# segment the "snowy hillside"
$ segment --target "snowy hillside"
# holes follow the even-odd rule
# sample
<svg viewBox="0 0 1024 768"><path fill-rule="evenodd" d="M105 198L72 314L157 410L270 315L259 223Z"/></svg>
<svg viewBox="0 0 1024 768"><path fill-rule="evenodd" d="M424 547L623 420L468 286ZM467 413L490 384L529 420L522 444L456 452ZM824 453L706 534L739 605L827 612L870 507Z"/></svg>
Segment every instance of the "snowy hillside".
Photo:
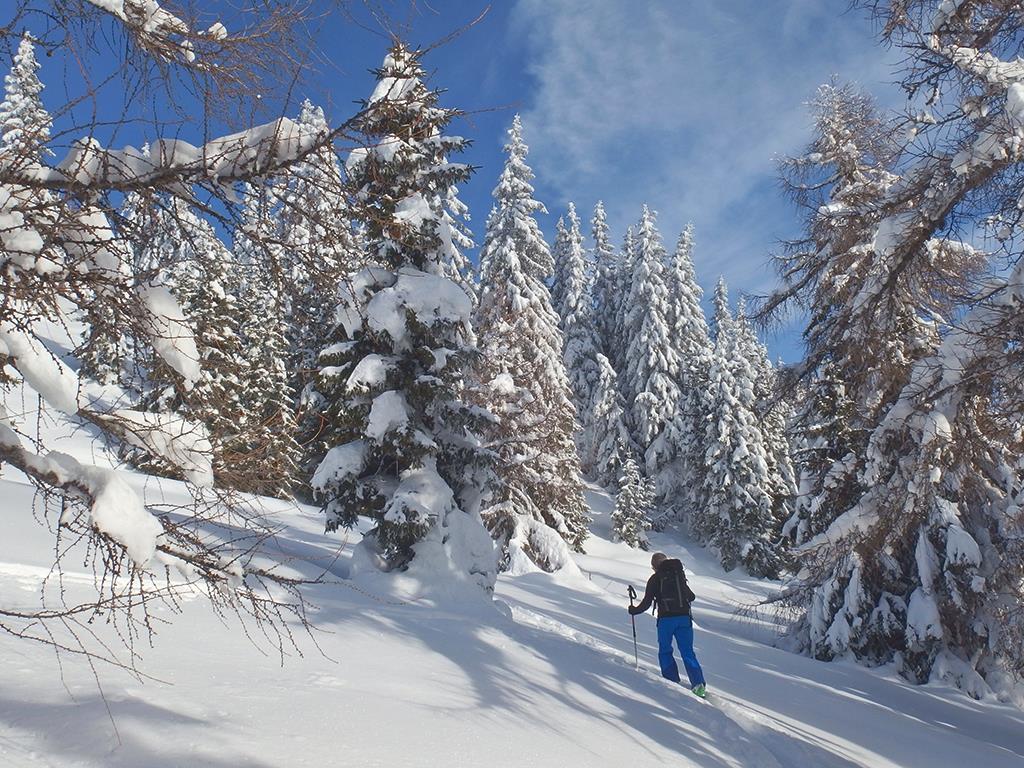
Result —
<svg viewBox="0 0 1024 768"><path fill-rule="evenodd" d="M409 580L351 575L354 535L338 553L341 537L322 535L323 519L318 510L269 501L295 569L311 575L327 567L337 582L312 589L317 644L299 636L304 656L281 659L262 642L249 643L233 625L221 623L197 595L168 626L159 627L156 646L143 652L142 670L154 679L143 682L101 665L97 682L86 663L66 657L59 671L51 650L6 636L0 638L0 764L14 768L45 766L211 766L536 766L917 766L1018 766L1024 758L1024 713L1006 706L973 701L951 688L910 686L893 676L845 663L823 664L770 647L772 628L733 615L737 606L755 602L767 588L762 582L723 573L703 550L678 546L677 537L655 536L655 545L684 559L696 594L697 648L713 694L707 703L657 676L653 619L638 617L641 670L634 670L629 618L624 609L626 583L641 585L648 572L647 554L607 541L611 499L592 490L588 496L596 521L578 575L528 573L499 580L499 604L441 603L418 598L417 585ZM52 537L26 513L33 491L12 472L0 480L6 534L0 542L0 604L34 605L51 563ZM149 499L182 493L178 484L132 475ZM70 598L88 594L91 575L68 572L63 581ZM86 440L67 441L85 451Z"/></svg>

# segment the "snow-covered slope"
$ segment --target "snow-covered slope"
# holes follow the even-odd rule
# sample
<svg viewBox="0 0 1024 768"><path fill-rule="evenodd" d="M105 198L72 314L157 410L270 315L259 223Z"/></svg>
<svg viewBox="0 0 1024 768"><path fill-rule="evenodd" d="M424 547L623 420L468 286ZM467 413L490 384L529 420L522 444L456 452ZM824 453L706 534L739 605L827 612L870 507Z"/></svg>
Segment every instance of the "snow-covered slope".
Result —
<svg viewBox="0 0 1024 768"><path fill-rule="evenodd" d="M100 666L97 680L86 663L66 657L60 669L49 649L0 634L0 766L218 767L365 766L717 766L1019 766L1024 760L1024 712L1000 704L976 702L943 687L914 688L887 674L841 663L823 664L773 648L769 624L735 617L736 606L754 603L768 587L751 579L724 574L700 548L680 546L678 536L656 536L655 545L683 559L696 594L697 648L713 695L707 703L657 676L653 618L639 616L640 670L635 669L625 593L627 582L641 586L649 571L646 554L607 540L610 499L593 491L594 531L576 574L526 573L499 581L499 605L419 599L413 582L350 574L355 540L324 535L318 510L266 501L284 531L280 542L298 571L313 574L327 568L334 582L311 589L317 641L298 637L304 655L282 659L265 643L251 643L232 625L216 618L201 597L188 601L143 655L142 670L155 679L140 682L120 671ZM34 605L50 567L53 537L29 514L33 491L10 471L0 481L4 534L0 542L0 606ZM183 493L176 483L130 475L149 500ZM64 585L70 598L87 595L92 577L69 566ZM70 436L66 444L87 451L88 441Z"/></svg>

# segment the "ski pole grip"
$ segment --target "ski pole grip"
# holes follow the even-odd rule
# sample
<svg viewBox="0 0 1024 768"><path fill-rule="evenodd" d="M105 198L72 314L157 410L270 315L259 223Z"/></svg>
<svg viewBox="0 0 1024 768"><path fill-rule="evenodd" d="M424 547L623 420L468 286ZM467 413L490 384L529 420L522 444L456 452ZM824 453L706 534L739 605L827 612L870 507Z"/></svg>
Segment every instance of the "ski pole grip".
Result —
<svg viewBox="0 0 1024 768"><path fill-rule="evenodd" d="M632 585L628 585L628 594L631 602L637 598L637 593Z"/></svg>

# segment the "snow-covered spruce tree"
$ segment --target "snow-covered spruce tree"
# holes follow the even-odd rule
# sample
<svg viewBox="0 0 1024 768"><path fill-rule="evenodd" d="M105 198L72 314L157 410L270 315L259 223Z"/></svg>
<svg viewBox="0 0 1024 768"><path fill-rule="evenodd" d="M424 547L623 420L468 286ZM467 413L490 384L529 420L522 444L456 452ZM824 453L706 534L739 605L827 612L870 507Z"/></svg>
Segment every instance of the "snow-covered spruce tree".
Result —
<svg viewBox="0 0 1024 768"><path fill-rule="evenodd" d="M977 697L992 690L1009 694L1008 675L1024 672L1021 632L1024 568L1020 545L1022 480L1020 426L1024 422L1019 347L1024 308L1019 289L1021 240L1016 202L1021 194L1021 99L1024 83L1015 64L1020 30L1018 17L1002 2L936 3L875 3L888 39L907 52L907 92L925 103L910 119L916 138L900 160L905 172L878 191L866 217L846 198L853 186L843 173L821 188L835 201L809 215L808 234L814 248L796 249L784 267L785 284L767 307L793 302L818 307L807 332L809 363L832 361L853 404L855 446L828 470L823 492L844 489L833 523L798 550L802 573L784 596L807 612L793 630L804 649L823 659L850 654L873 664L894 661L910 680L949 679ZM981 253L960 239L963 231L979 242L985 225L999 246L997 254ZM819 217L848 218L844 228L826 227Z"/></svg>
<svg viewBox="0 0 1024 768"><path fill-rule="evenodd" d="M610 487L616 484L622 473L622 464L624 451L634 457L636 453L636 446L632 444L626 421L625 409L619 389L616 374L609 361L603 354L598 353L596 357L598 369L598 381L592 392L588 410L590 417L590 439L586 447L589 452L582 460L590 467L594 480L605 487Z"/></svg>
<svg viewBox="0 0 1024 768"><path fill-rule="evenodd" d="M551 255L553 267L549 287L552 308L561 321L565 311L565 286L567 279L567 271L570 267L568 253L570 246L568 230L565 225L565 217L561 216L556 222L554 239L551 249Z"/></svg>
<svg viewBox="0 0 1024 768"><path fill-rule="evenodd" d="M688 225L681 234L670 262L667 278L670 297L669 320L672 331L678 338L677 344L682 359L689 365L683 374L684 380L699 373L699 368L692 372L688 367L695 366L710 355L710 345L708 325L701 304L703 292L697 282L693 260L694 238L692 225Z"/></svg>
<svg viewBox="0 0 1024 768"><path fill-rule="evenodd" d="M738 357L746 361L754 371L754 410L763 440L767 463L767 491L772 500L773 529L772 541L785 541L781 536L783 528L792 516L797 491L789 438L787 431L793 408L779 390L777 371L769 359L767 350L756 334L747 316L745 301L740 298L735 324Z"/></svg>
<svg viewBox="0 0 1024 768"><path fill-rule="evenodd" d="M594 455L594 444L599 438L591 407L600 374L598 363L598 342L593 323L593 307L586 275L587 267L580 225L574 204L570 203L567 214L568 226L564 228L562 247L555 254L555 285L559 290L560 303L554 306L560 317L564 344L564 364L568 375L579 427L576 439L584 473L591 476L595 469L590 460Z"/></svg>
<svg viewBox="0 0 1024 768"><path fill-rule="evenodd" d="M622 247L618 255L614 286L614 301L615 319L613 343L607 355L619 377L619 383L626 405L632 404L636 394L631 390L632 382L627 373L626 353L628 348L627 327L631 308L630 293L634 275L637 265L634 228L631 224L624 234ZM635 433L635 426L630 422L631 433Z"/></svg>
<svg viewBox="0 0 1024 768"><path fill-rule="evenodd" d="M50 139L52 119L42 103L41 96L44 87L38 76L39 65L36 59L33 38L26 32L22 36L13 60L12 67L4 79L4 97L0 105L0 165L9 169L26 170L38 165L44 156L53 156L46 146Z"/></svg>
<svg viewBox="0 0 1024 768"><path fill-rule="evenodd" d="M619 488L614 509L612 513L613 533L614 537L632 547L647 549L648 543L645 533L651 529L651 516L654 500L653 482L642 476L635 460L630 452L623 446L625 456L619 481Z"/></svg>
<svg viewBox="0 0 1024 768"><path fill-rule="evenodd" d="M287 338L286 368L293 398L297 402L315 374L318 355L333 324L333 315L339 299L339 286L353 271L354 263L360 258L352 228L352 213L347 196L347 186L337 154L332 147L324 147L291 168L271 186L271 217L276 225L283 273L284 324ZM318 133L327 129L327 122L322 109L305 99L296 122L303 129Z"/></svg>
<svg viewBox="0 0 1024 768"><path fill-rule="evenodd" d="M114 308L101 300L94 300L86 307L84 329L85 333L78 351L81 372L83 376L105 385L118 384L124 380L124 368L129 365L127 343L118 331L120 327Z"/></svg>
<svg viewBox="0 0 1024 768"><path fill-rule="evenodd" d="M443 264L446 275L464 290L475 303L477 296L473 263L464 251L474 246L472 234L467 223L470 219L469 207L459 198L457 184L451 184L446 187L442 184L431 204L438 207L442 212L439 228L444 250Z"/></svg>
<svg viewBox="0 0 1024 768"><path fill-rule="evenodd" d="M460 176L453 181L441 175L437 180L430 182L423 192L432 208L440 212L438 234L441 239L440 261L444 275L465 291L475 304L477 297L474 266L464 250L474 247L474 242L468 224L470 217L468 206L460 199L458 182L465 178ZM448 153L459 152L470 145L470 141L462 137L453 136L444 138L443 154L438 160L438 166L448 162ZM463 168L457 164L456 169Z"/></svg>
<svg viewBox="0 0 1024 768"><path fill-rule="evenodd" d="M251 185L246 185L243 214L233 239L233 253L241 272L238 303L241 313L240 332L244 347L246 378L237 417L243 444L234 469L245 481L244 489L262 495L289 497L298 479L299 447L296 438L295 406L287 368L289 355L287 306L290 287L277 217L281 210L274 197L272 184Z"/></svg>
<svg viewBox="0 0 1024 768"><path fill-rule="evenodd" d="M150 412L181 417L203 425L211 445L214 472L221 487L245 488L241 470L246 450L239 443L239 425L244 419L244 397L249 369L239 335L240 312L236 302L237 279L233 256L208 223L179 198L167 197L145 203L137 198L125 205L123 231L142 238L136 242L135 268L152 283L171 291L192 329L201 374L191 387L186 387L180 373L160 356L148 353L144 342L124 332L125 328L104 296L91 305L85 317L94 323L83 350L84 366L116 340L118 347L110 352L118 367L99 359L82 372L104 382L94 371L107 371L106 383L122 383L139 393L139 405ZM133 446L125 457L146 470L180 476L174 465L156 460L141 446Z"/></svg>
<svg viewBox="0 0 1024 768"><path fill-rule="evenodd" d="M741 565L754 576L777 577L782 564L777 549L777 526L773 514L767 453L758 423L754 390L756 373L742 352L737 324L729 314L724 280L720 280L716 294L716 338L709 373L708 410L705 439L706 450L701 503L690 513L690 528L697 538L717 552L724 568L730 570Z"/></svg>
<svg viewBox="0 0 1024 768"><path fill-rule="evenodd" d="M728 333L732 331L734 320L729 304L728 287L723 276L719 276L713 296L713 315L709 330L712 341L716 343L720 333Z"/></svg>
<svg viewBox="0 0 1024 768"><path fill-rule="evenodd" d="M426 87L419 54L396 42L377 72L377 84L357 125L367 146L354 150L346 165L360 201L371 263L354 277L341 303L334 343L321 353L317 387L329 409L332 446L314 474L311 486L323 501L328 530L354 525L361 514L376 522L370 538L390 567L422 567L428 580L444 579L446 573L490 591L496 575L494 546L479 518L479 472L487 459L470 430L473 412L465 401L464 375L475 350L470 318L473 300L452 278L452 250L445 236L444 207L453 197L444 190L469 178L471 168L448 160L465 147L465 139L442 134L458 112L439 106L439 92Z"/></svg>
<svg viewBox="0 0 1024 768"><path fill-rule="evenodd" d="M666 274L667 256L656 227L654 214L645 206L635 234L635 265L632 275L627 303L629 308L625 321L623 343L625 350L625 391L629 393L630 421L644 467L645 474L654 480L659 498L672 488L678 447L674 441L673 427L679 416L681 394L678 383L680 364L677 346L669 322L671 298Z"/></svg>
<svg viewBox="0 0 1024 768"><path fill-rule="evenodd" d="M281 446L298 464L298 481L292 489L309 499L308 481L329 447L323 439L323 403L314 385L319 365L318 354L327 344L335 323L334 315L346 281L365 258L355 229L347 181L334 147L324 147L277 177L269 187L265 225L274 240L273 257L280 264L279 299L284 341L284 366L288 387L287 400L294 422L295 444ZM297 124L314 133L325 130L327 122L322 109L306 99L301 106ZM273 387L279 399L283 396Z"/></svg>
<svg viewBox="0 0 1024 768"><path fill-rule="evenodd" d="M196 232L184 230L193 220L184 220L178 215L179 207L175 199L163 196L133 201L130 208L126 205L124 213L133 217L124 224L126 230L146 233L146 240L133 243L135 264L141 274L146 274L151 282L169 291L181 307L183 315L187 313L183 298L195 285L198 268L193 245L196 241ZM183 374L161 356L150 353L149 346L142 339L139 345L146 353L125 362L126 367L134 367L140 408L149 412L184 415L186 397L196 386L185 387ZM160 467L159 457L152 457L149 452L137 446L128 446L127 458L135 465L153 472L173 474L173 469ZM95 352L87 349L82 352L87 365L85 373L99 380L116 380L116 369L105 373L100 365L94 373L89 363ZM99 311L86 318L97 323L104 316ZM86 343L91 343L102 349L101 339L88 338Z"/></svg>
<svg viewBox="0 0 1024 768"><path fill-rule="evenodd" d="M188 248L188 261L173 266L178 278L175 286L177 297L192 325L200 358L201 378L189 395L186 410L187 414L207 427L213 451L213 472L223 484L231 488L245 485L245 479L237 476L237 465L239 460L238 427L249 370L243 353L239 331L239 309L235 294L238 285L234 260L230 251L217 236L212 227L179 199L173 199L167 214L175 220L176 226Z"/></svg>
<svg viewBox="0 0 1024 768"><path fill-rule="evenodd" d="M591 223L591 231L593 246L590 259L595 269L592 297L594 310L594 324L600 344L600 351L611 361L616 340L616 322L620 292L619 288L620 274L619 256L612 245L603 202L597 201Z"/></svg>
<svg viewBox="0 0 1024 768"><path fill-rule="evenodd" d="M36 59L33 38L26 31L19 39L9 72L4 76L3 99L0 103L0 172L7 174L34 173L52 153L48 148L52 120L40 97L44 87L38 76L39 65ZM52 193L41 186L35 188L18 185L7 185L0 191L4 196L0 209L3 223L0 227L0 254L5 255L5 260L20 268L12 273L30 293L34 293L29 283L61 270L62 256L51 243L45 243L42 253L19 241L15 235L21 221L31 226L36 221L41 229L53 227ZM6 371L0 369L0 387L13 381ZM4 295L4 310L0 310L0 320L6 312L10 296ZM35 276L30 277L28 270L34 270Z"/></svg>
<svg viewBox="0 0 1024 768"><path fill-rule="evenodd" d="M480 336L481 355L476 374L489 409L498 417L489 434L489 445L499 458L497 480L491 489L483 518L504 552L506 567L519 568L522 555L546 570L556 570L570 561L566 546L581 552L588 524L580 467L573 440L576 424L571 390L562 359L563 341L545 282L554 265L534 215L545 207L533 198L532 173L525 160L528 149L523 140L521 123L517 115L509 132L506 163L494 193L496 207L489 218L480 263L480 295L475 324Z"/></svg>
<svg viewBox="0 0 1024 768"><path fill-rule="evenodd" d="M130 192L115 215L119 237L126 250L131 272L141 281L173 291L175 265L180 262L181 239L174 220L168 212L169 203L167 195ZM116 362L98 360L95 366L90 364L91 346L97 345L97 339L88 338L79 353L83 360L84 374L99 381L114 379L142 408L156 411L171 410L159 401L174 399L173 378L153 348L147 333L123 323L115 322L117 345L124 348L124 357ZM88 333L91 337L93 318L87 314ZM142 151L145 156L149 155L149 146L144 144ZM102 318L104 313L96 313Z"/></svg>
<svg viewBox="0 0 1024 768"><path fill-rule="evenodd" d="M678 359L677 379L680 395L679 408L669 434L676 456L674 467L663 473L665 485L663 493L670 514L683 517L699 503L705 452L704 439L709 370L712 350L708 326L701 304L702 291L696 280L693 262L693 227L688 225L679 238L667 272L667 281L669 292L668 323Z"/></svg>

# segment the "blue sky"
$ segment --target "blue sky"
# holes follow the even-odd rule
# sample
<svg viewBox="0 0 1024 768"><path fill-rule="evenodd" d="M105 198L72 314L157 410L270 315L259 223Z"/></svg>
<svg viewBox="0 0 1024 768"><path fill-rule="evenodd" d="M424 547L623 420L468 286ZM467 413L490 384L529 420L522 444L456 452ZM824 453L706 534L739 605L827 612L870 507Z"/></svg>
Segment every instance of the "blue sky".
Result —
<svg viewBox="0 0 1024 768"><path fill-rule="evenodd" d="M447 89L444 103L469 112L456 131L475 141L465 159L480 169L461 194L472 210L474 232L479 242L501 162L504 132L516 110L522 114L538 195L551 212L541 223L549 239L569 199L588 218L596 199L604 200L617 241L645 202L658 212L660 229L669 248L687 222L695 223L697 277L708 292L721 273L734 293L766 293L776 280L768 259L781 239L798 233L798 215L776 187L776 159L799 152L810 136L805 102L834 74L859 83L888 103L894 98L891 73L894 55L878 45L871 22L839 0L498 0L481 22L424 58L436 86ZM293 104L305 95L324 105L331 119L343 121L372 89L371 68L380 64L388 37L368 14L360 13L361 27L334 15L318 20L310 33L323 55L315 72L293 91ZM395 25L414 46L429 46L477 16L488 4L479 0L421 0L417 3L384 2ZM72 66L58 54L44 60L43 77L53 98L59 99L63 80L76 80ZM797 322L765 339L772 353L792 362L800 356ZM170 114L175 99L186 119L190 111L181 94L154 94L149 105L158 115ZM99 111L114 109L123 89L116 81L100 90ZM123 130L111 143L119 145L150 137L144 121ZM201 128L185 123L180 137L201 141ZM96 61L94 77L101 80L103 61ZM83 119L92 112L89 104L78 108ZM269 99L268 110L281 110L280 103Z"/></svg>

